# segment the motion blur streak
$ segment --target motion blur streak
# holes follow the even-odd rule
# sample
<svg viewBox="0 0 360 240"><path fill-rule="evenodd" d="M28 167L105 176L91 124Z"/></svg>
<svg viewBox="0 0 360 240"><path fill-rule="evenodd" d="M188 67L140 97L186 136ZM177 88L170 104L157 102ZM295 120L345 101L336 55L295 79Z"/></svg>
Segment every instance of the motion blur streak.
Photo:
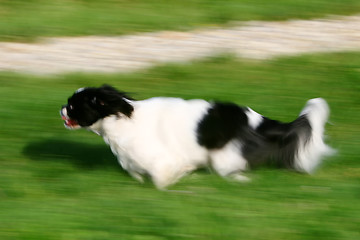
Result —
<svg viewBox="0 0 360 240"><path fill-rule="evenodd" d="M0 240L87 240L118 239L141 240L191 239L324 240L360 240L359 222L360 138L360 77L359 26L360 0L296 0L225 0L135 0L0 0L0 53L0 81ZM86 131L65 131L58 111L66 98L76 89L86 86L99 86L104 83L112 85L139 100L157 96L180 97L187 99L198 98L231 102L248 106L265 115L285 122L294 120L307 99L321 97L327 100L331 109L330 123L326 125L327 144L338 150L338 154L328 159L311 176L265 167L243 173L253 180L245 185L225 181L207 169L201 170L184 178L167 192L156 191L150 181L140 184L132 179L123 171L102 139Z"/></svg>
<svg viewBox="0 0 360 240"><path fill-rule="evenodd" d="M172 62L183 62L225 52L235 54L240 57L255 59L266 59L279 56L315 52L360 50L360 16L351 16L326 19L288 21L284 22L244 22L241 27L206 29L187 32L172 32L168 31L124 36L120 37L103 37L97 36L43 39L41 43L34 44L16 43L0 43L0 70L8 70L39 74L86 71L91 72L126 72L148 67L161 63Z"/></svg>

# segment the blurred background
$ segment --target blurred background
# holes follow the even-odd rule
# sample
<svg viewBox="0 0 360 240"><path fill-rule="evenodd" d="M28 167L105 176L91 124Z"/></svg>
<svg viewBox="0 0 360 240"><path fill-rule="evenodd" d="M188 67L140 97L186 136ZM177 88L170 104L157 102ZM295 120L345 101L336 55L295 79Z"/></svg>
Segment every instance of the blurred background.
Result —
<svg viewBox="0 0 360 240"><path fill-rule="evenodd" d="M356 0L277 1L255 0L191 0L187 1L137 0L52 0L0 0L0 239L72 240L107 239L270 239L360 239L360 164L359 160L360 126L360 53L357 47L360 40L359 25L360 2ZM77 88L88 86L98 86L105 83L130 93L134 99L163 96L229 101L248 106L265 116L283 121L293 121L309 97L323 97L328 101L332 112L327 129L327 143L338 150L338 155L327 159L315 175L305 175L294 172L263 167L245 174L253 180L246 184L236 184L224 180L207 169L196 172L184 178L167 192L157 191L150 181L140 184L123 171L101 138L85 130L67 131L59 115L60 108ZM226 45L235 43L242 50L255 49L258 57L253 57ZM330 44L320 49L310 47L322 45L323 41ZM289 49L301 48L283 54L285 47ZM262 46L272 54L264 56ZM295 40L289 45L284 37ZM261 35L250 35L254 29Z"/></svg>

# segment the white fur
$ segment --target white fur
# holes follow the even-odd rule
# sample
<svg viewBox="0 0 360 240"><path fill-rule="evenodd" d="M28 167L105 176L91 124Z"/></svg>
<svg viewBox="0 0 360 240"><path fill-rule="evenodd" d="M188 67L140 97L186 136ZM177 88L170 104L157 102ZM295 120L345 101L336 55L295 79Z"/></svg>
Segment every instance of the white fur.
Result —
<svg viewBox="0 0 360 240"><path fill-rule="evenodd" d="M85 87L81 87L83 88L79 88L79 89L75 91L75 93L79 93L85 90Z"/></svg>
<svg viewBox="0 0 360 240"><path fill-rule="evenodd" d="M249 179L244 176L240 175L247 167L247 161L243 157L241 153L241 144L237 140L233 140L226 144L223 148L210 151L211 164L215 171L221 176L226 177L230 177L235 180L242 181L246 181Z"/></svg>
<svg viewBox="0 0 360 240"><path fill-rule="evenodd" d="M304 141L300 142L300 147L296 158L295 159L295 168L300 171L303 171L308 173L312 173L321 162L323 156L335 154L335 151L324 143L323 135L324 131L324 126L328 118L330 110L325 100L321 98L317 98L309 100L303 110L301 111L300 116L305 115L309 121L312 128L312 136L309 141L305 146Z"/></svg>
<svg viewBox="0 0 360 240"><path fill-rule="evenodd" d="M246 114L248 118L248 124L254 129L256 129L260 124L263 120L263 116L256 112L250 108L248 108L246 112Z"/></svg>
<svg viewBox="0 0 360 240"><path fill-rule="evenodd" d="M187 101L175 98L152 98L147 100L130 102L134 107L132 118L111 116L97 122L89 128L98 133L99 133L110 146L114 154L118 156L118 159L122 167L138 180L142 182L142 175L146 174L151 176L155 184L159 188L163 188L173 183L188 172L193 170L200 166L207 165L208 157L208 150L198 145L195 133L197 124L211 105L203 100L193 100Z"/></svg>

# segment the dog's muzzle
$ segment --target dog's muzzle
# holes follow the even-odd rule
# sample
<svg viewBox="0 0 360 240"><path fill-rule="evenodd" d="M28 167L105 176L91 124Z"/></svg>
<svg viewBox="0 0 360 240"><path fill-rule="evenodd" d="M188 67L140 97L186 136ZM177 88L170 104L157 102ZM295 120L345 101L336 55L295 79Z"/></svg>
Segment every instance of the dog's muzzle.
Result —
<svg viewBox="0 0 360 240"><path fill-rule="evenodd" d="M67 113L67 109L66 106L63 106L61 110L60 109L60 114L62 118L64 121L64 126L69 129L76 129L81 127L76 120L70 118Z"/></svg>

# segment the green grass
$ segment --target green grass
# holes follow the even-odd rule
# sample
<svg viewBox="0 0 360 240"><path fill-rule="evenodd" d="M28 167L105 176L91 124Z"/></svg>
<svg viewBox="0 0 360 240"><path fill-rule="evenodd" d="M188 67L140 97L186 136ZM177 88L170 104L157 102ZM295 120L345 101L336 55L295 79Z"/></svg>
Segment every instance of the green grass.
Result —
<svg viewBox="0 0 360 240"><path fill-rule="evenodd" d="M137 32L146 32L158 30L188 30L194 28L225 24L234 21L259 20L279 20L299 18L304 19L326 16L330 14L347 15L360 12L360 2L356 0L319 0L313 1L299 0L295 1L287 0L270 1L266 0L228 0L224 1L216 0L174 0L170 1L164 0L83 0L0 0L0 41L32 41L38 37L57 36L102 35L112 35L127 34Z"/></svg>
<svg viewBox="0 0 360 240"><path fill-rule="evenodd" d="M260 62L246 62L227 56L216 57L190 64L160 66L140 73L107 75L81 74L62 75L50 77L37 77L0 72L0 239L70 240L109 239L233 239L317 239L359 239L360 211L360 165L359 158L360 128L358 120L360 116L360 53L336 53L334 54L311 55ZM96 86L107 83L129 92L136 98L141 99L158 95L225 100L244 104L269 117L285 121L294 119L308 98L321 96L327 99L332 109L331 121L333 125L327 125L328 143L339 150L338 155L327 160L321 168L312 176L277 169L263 168L246 173L253 181L247 184L230 183L207 171L200 171L185 178L170 189L178 192L163 192L156 190L150 182L139 184L122 170L101 138L85 130L69 131L64 128L58 112L70 94L79 87Z"/></svg>

